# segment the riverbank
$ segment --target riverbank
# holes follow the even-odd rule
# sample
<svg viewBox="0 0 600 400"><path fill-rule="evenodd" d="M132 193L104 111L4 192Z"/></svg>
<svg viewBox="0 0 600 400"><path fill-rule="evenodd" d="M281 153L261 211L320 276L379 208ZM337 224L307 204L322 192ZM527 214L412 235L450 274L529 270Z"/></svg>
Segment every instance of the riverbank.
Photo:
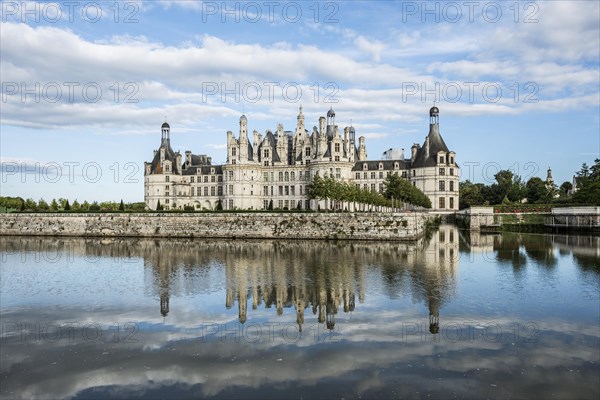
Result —
<svg viewBox="0 0 600 400"><path fill-rule="evenodd" d="M505 231L511 232L544 233L555 233L559 232L570 233L600 234L600 207L575 207L553 208L547 212L519 213L521 212L504 213L494 212L493 207L472 207L453 214L454 221L459 227L475 231L495 233Z"/></svg>
<svg viewBox="0 0 600 400"><path fill-rule="evenodd" d="M417 240L424 235L429 216L428 212L374 213L239 213L184 214L146 213L103 213L61 214L47 213L25 214L13 213L0 215L0 235L35 236L121 237L227 238L288 239L366 240L405 241Z"/></svg>

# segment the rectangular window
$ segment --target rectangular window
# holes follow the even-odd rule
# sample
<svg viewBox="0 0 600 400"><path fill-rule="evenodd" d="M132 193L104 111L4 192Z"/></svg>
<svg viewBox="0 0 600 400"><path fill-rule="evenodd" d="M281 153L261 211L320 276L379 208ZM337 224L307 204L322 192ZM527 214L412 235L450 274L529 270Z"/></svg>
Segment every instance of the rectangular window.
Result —
<svg viewBox="0 0 600 400"><path fill-rule="evenodd" d="M310 160L306 160L306 165L309 165L310 164Z"/></svg>
<svg viewBox="0 0 600 400"><path fill-rule="evenodd" d="M440 197L439 200L439 207L440 209L444 209L445 207L445 197Z"/></svg>
<svg viewBox="0 0 600 400"><path fill-rule="evenodd" d="M334 151L336 152L340 152L340 145L339 143L335 143L334 147Z"/></svg>
<svg viewBox="0 0 600 400"><path fill-rule="evenodd" d="M266 211L268 209L269 201L270 200L263 200L263 207Z"/></svg>
<svg viewBox="0 0 600 400"><path fill-rule="evenodd" d="M310 157L311 153L311 151L310 147L306 147L305 151L305 155L306 157Z"/></svg>
<svg viewBox="0 0 600 400"><path fill-rule="evenodd" d="M234 158L232 161L233 166L234 165L236 164L236 160Z"/></svg>
<svg viewBox="0 0 600 400"><path fill-rule="evenodd" d="M445 174L445 168L439 168L439 175L444 176Z"/></svg>
<svg viewBox="0 0 600 400"><path fill-rule="evenodd" d="M234 199L229 199L228 203L229 205L228 204L228 209L232 210L234 209L233 200Z"/></svg>
<svg viewBox="0 0 600 400"><path fill-rule="evenodd" d="M454 174L454 168L449 168L449 175L453 176Z"/></svg>
<svg viewBox="0 0 600 400"><path fill-rule="evenodd" d="M340 156L335 156L334 160L338 162L340 161Z"/></svg>
<svg viewBox="0 0 600 400"><path fill-rule="evenodd" d="M233 171L229 171L229 179L232 180L233 180ZM207 181L205 178L205 182L207 182Z"/></svg>
<svg viewBox="0 0 600 400"><path fill-rule="evenodd" d="M363 179L368 179L368 174L369 173L365 172L363 174Z"/></svg>
<svg viewBox="0 0 600 400"><path fill-rule="evenodd" d="M207 183L208 183L208 176L204 176L203 179L204 182Z"/></svg>
<svg viewBox="0 0 600 400"><path fill-rule="evenodd" d="M263 153L264 157L264 158L268 158L269 156L269 150L267 149L265 149Z"/></svg>
<svg viewBox="0 0 600 400"><path fill-rule="evenodd" d="M281 209L283 208L283 200L278 200L278 208Z"/></svg>
<svg viewBox="0 0 600 400"><path fill-rule="evenodd" d="M229 195L233 195L234 193L233 189L233 185L229 185L229 187L228 191Z"/></svg>
<svg viewBox="0 0 600 400"><path fill-rule="evenodd" d="M165 195L166 196L170 196L170 192L166 192Z"/></svg>
<svg viewBox="0 0 600 400"><path fill-rule="evenodd" d="M299 194L302 195L303 195L303 187L301 184L299 187Z"/></svg>
<svg viewBox="0 0 600 400"><path fill-rule="evenodd" d="M382 193L383 193L384 190L383 185L382 183L379 183L379 192Z"/></svg>
<svg viewBox="0 0 600 400"><path fill-rule="evenodd" d="M383 171L380 171L379 174L379 179L383 179L384 177Z"/></svg>
<svg viewBox="0 0 600 400"><path fill-rule="evenodd" d="M445 181L440 181L439 184L439 190L441 191L445 191Z"/></svg>
<svg viewBox="0 0 600 400"><path fill-rule="evenodd" d="M450 209L454 209L454 198L452 197L450 197L449 202L449 207Z"/></svg>
<svg viewBox="0 0 600 400"><path fill-rule="evenodd" d="M193 198L194 194L194 189L193 186L190 190L190 196L192 196Z"/></svg>
<svg viewBox="0 0 600 400"><path fill-rule="evenodd" d="M231 153L232 156L236 156L237 149L236 148L232 148Z"/></svg>
<svg viewBox="0 0 600 400"><path fill-rule="evenodd" d="M192 177L194 176L190 177L190 183L194 183L194 177Z"/></svg>
<svg viewBox="0 0 600 400"><path fill-rule="evenodd" d="M358 179L356 180L360 179L360 172L356 172L355 175L355 179Z"/></svg>
<svg viewBox="0 0 600 400"><path fill-rule="evenodd" d="M416 175L416 170L412 170L412 176L415 177Z"/></svg>
<svg viewBox="0 0 600 400"><path fill-rule="evenodd" d="M223 188L222 186L218 186L218 191L217 191L218 196L222 196L223 194Z"/></svg>
<svg viewBox="0 0 600 400"><path fill-rule="evenodd" d="M444 158L445 157L441 156L439 158L439 163L444 163Z"/></svg>
<svg viewBox="0 0 600 400"><path fill-rule="evenodd" d="M407 171L402 171L402 178L407 178Z"/></svg>
<svg viewBox="0 0 600 400"><path fill-rule="evenodd" d="M371 192L375 192L376 188L374 183L372 184L371 185Z"/></svg>
<svg viewBox="0 0 600 400"><path fill-rule="evenodd" d="M211 177L211 182L213 182L213 184L216 180L216 178L213 174Z"/></svg>
<svg viewBox="0 0 600 400"><path fill-rule="evenodd" d="M264 186L263 189L263 194L266 196L268 196L268 186Z"/></svg>
<svg viewBox="0 0 600 400"><path fill-rule="evenodd" d="M215 188L216 187L212 186L210 192L211 192L211 196L215 196Z"/></svg>
<svg viewBox="0 0 600 400"><path fill-rule="evenodd" d="M290 189L292 197L293 196L295 196L295 186L291 186Z"/></svg>
<svg viewBox="0 0 600 400"><path fill-rule="evenodd" d="M449 184L449 186L450 184L449 189L451 192L454 191L454 181L450 181Z"/></svg>
<svg viewBox="0 0 600 400"><path fill-rule="evenodd" d="M290 192L289 190L289 186L285 186L285 195L288 196L289 196Z"/></svg>
<svg viewBox="0 0 600 400"><path fill-rule="evenodd" d="M169 185L165 186L165 190L169 190L171 188L168 186Z"/></svg>
<svg viewBox="0 0 600 400"><path fill-rule="evenodd" d="M167 204L169 204L169 199L166 199L165 202Z"/></svg>
<svg viewBox="0 0 600 400"><path fill-rule="evenodd" d="M376 175L376 173L375 172L371 172L371 179L375 179Z"/></svg>
<svg viewBox="0 0 600 400"><path fill-rule="evenodd" d="M450 158L450 164L454 164L454 158L452 155Z"/></svg>
<svg viewBox="0 0 600 400"><path fill-rule="evenodd" d="M168 182L169 182L169 178L171 177L167 176L164 178L166 178L165 181Z"/></svg>
<svg viewBox="0 0 600 400"><path fill-rule="evenodd" d="M289 200L285 200L284 204L284 208L287 209L289 209Z"/></svg>
<svg viewBox="0 0 600 400"><path fill-rule="evenodd" d="M341 170L340 168L336 168L336 177L337 179L341 179Z"/></svg>
<svg viewBox="0 0 600 400"><path fill-rule="evenodd" d="M282 196L283 194L283 186L278 186L278 192L279 196Z"/></svg>
<svg viewBox="0 0 600 400"><path fill-rule="evenodd" d="M204 187L204 196L208 196L208 187Z"/></svg>

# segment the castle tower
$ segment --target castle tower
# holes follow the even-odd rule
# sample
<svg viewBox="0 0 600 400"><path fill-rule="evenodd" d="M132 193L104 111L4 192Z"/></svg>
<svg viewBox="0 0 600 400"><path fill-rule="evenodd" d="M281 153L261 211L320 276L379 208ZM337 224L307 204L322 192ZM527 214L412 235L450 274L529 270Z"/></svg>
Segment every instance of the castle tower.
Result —
<svg viewBox="0 0 600 400"><path fill-rule="evenodd" d="M164 143L164 145L170 145L170 126L166 121L162 124L161 129L162 134L161 139L161 147Z"/></svg>

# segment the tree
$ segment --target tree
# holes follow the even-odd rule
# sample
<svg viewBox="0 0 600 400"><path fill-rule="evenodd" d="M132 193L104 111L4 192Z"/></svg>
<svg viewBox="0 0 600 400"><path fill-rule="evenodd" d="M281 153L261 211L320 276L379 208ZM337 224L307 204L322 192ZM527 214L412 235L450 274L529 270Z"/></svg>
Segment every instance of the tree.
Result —
<svg viewBox="0 0 600 400"><path fill-rule="evenodd" d="M267 209L271 211L273 210L273 201L272 198L269 202L268 207Z"/></svg>
<svg viewBox="0 0 600 400"><path fill-rule="evenodd" d="M101 208L97 201L94 201L89 207L89 211L94 212L100 211L101 209Z"/></svg>
<svg viewBox="0 0 600 400"><path fill-rule="evenodd" d="M49 209L49 206L47 202L42 198L38 201L38 206L36 207L40 210L45 211Z"/></svg>
<svg viewBox="0 0 600 400"><path fill-rule="evenodd" d="M84 201L81 205L81 211L89 211L90 205L87 201L88 200L84 200Z"/></svg>
<svg viewBox="0 0 600 400"><path fill-rule="evenodd" d="M163 206L161 205L160 200L158 200L156 208L156 211L163 211Z"/></svg>
<svg viewBox="0 0 600 400"><path fill-rule="evenodd" d="M600 179L595 179L585 183L577 192L575 192L572 198L574 203L578 203L591 205L600 206Z"/></svg>
<svg viewBox="0 0 600 400"><path fill-rule="evenodd" d="M565 181L560 185L559 189L561 196L562 197L566 196L572 189L573 187L572 183L568 181Z"/></svg>
<svg viewBox="0 0 600 400"><path fill-rule="evenodd" d="M57 201L55 200L57 199L53 199L50 205L50 209L54 211L57 211L59 209L59 205Z"/></svg>
<svg viewBox="0 0 600 400"><path fill-rule="evenodd" d="M75 199L71 207L72 210L74 211L78 211L80 210L81 206L77 200Z"/></svg>
<svg viewBox="0 0 600 400"><path fill-rule="evenodd" d="M400 200L410 204L427 208L431 208L431 201L422 191L413 185L407 180L400 177L397 172L388 176L387 176L384 182L384 194L385 198L390 199L392 198Z"/></svg>
<svg viewBox="0 0 600 400"><path fill-rule="evenodd" d="M484 184L479 183L475 184L468 180L459 183L459 209L462 209L474 206L481 205L485 202L481 192Z"/></svg>
<svg viewBox="0 0 600 400"><path fill-rule="evenodd" d="M64 208L63 206L64 211L69 211L71 210L71 206L70 205L68 199L65 201Z"/></svg>
<svg viewBox="0 0 600 400"><path fill-rule="evenodd" d="M528 203L546 203L549 199L549 192L546 187L546 183L539 177L533 177L526 183L527 191L527 197Z"/></svg>
<svg viewBox="0 0 600 400"><path fill-rule="evenodd" d="M118 209L120 211L125 211L125 206L123 200L121 199Z"/></svg>
<svg viewBox="0 0 600 400"><path fill-rule="evenodd" d="M35 210L37 209L37 205L35 201L31 198L27 198L29 199L25 200L25 209L28 210Z"/></svg>
<svg viewBox="0 0 600 400"><path fill-rule="evenodd" d="M223 209L221 200L219 199L217 202L215 209L217 211L222 211Z"/></svg>

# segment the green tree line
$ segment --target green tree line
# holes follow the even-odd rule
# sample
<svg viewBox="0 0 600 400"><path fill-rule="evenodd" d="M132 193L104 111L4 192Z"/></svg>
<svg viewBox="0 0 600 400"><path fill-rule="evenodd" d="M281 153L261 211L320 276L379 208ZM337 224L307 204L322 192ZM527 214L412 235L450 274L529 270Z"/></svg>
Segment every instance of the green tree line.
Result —
<svg viewBox="0 0 600 400"><path fill-rule="evenodd" d="M352 203L355 210L365 205L380 207L400 206L401 203L405 203L426 208L431 208L431 203L428 197L421 191L412 185L405 179L399 177L397 173L388 176L384 182L384 190L382 193L358 187L352 183L336 180L331 177L321 178L318 172L313 178L307 188L307 194L310 199L321 200L326 200L327 204L326 208L331 208L331 201L335 205L340 205L345 209L348 204Z"/></svg>
<svg viewBox="0 0 600 400"><path fill-rule="evenodd" d="M548 187L546 181L538 177L532 177L526 182L519 176L508 170L501 170L494 176L495 182L490 185L479 183L473 183L468 180L459 184L459 209L481 205L492 205L520 203L537 204L567 204L590 205L600 205L600 159L596 159L594 165L590 168L585 162L576 174L577 186L573 192L572 182L565 181L559 186L553 185Z"/></svg>
<svg viewBox="0 0 600 400"><path fill-rule="evenodd" d="M0 196L0 212L99 212L140 212L145 211L146 206L144 202L123 203L123 200L116 202L109 201L101 202L96 201L92 202L84 201L81 203L76 199L71 202L66 198L52 199L49 203L42 198L37 201L31 198L25 199L18 197L6 197Z"/></svg>

